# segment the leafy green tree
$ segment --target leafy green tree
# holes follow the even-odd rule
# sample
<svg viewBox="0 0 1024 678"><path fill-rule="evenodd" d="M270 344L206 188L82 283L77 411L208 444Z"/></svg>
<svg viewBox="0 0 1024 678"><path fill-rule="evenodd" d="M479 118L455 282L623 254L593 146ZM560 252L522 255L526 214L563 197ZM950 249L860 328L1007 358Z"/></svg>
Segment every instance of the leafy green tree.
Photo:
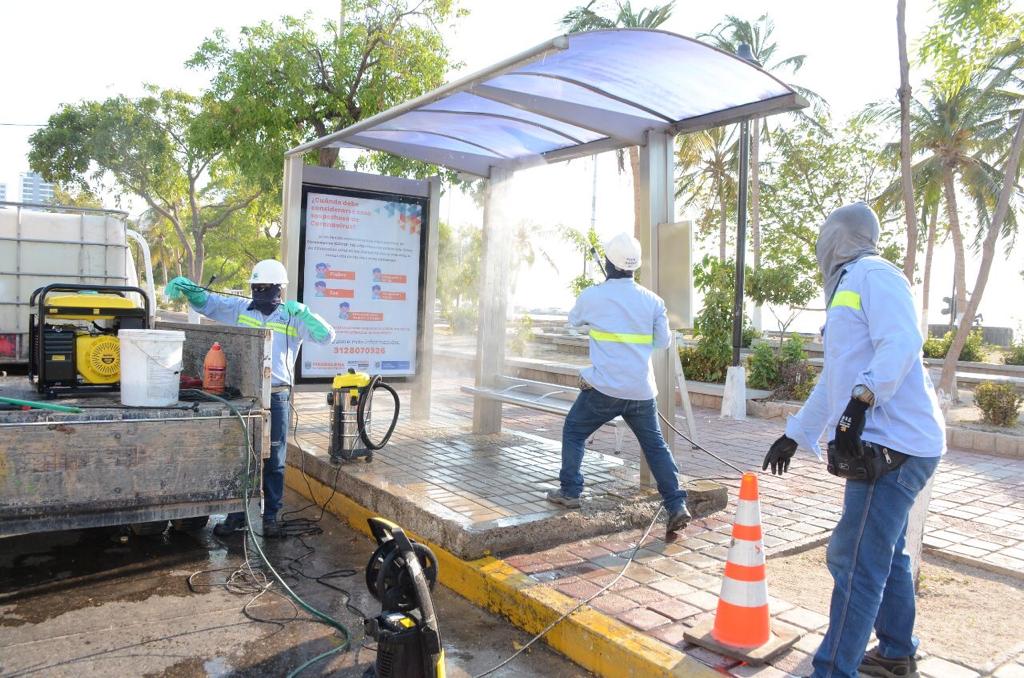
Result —
<svg viewBox="0 0 1024 678"><path fill-rule="evenodd" d="M596 263L591 252L592 247L598 252L598 258L603 261L604 253L600 238L595 229L591 226L585 231L571 227L562 227L561 232L563 239L571 244L581 258L582 266L581 273L570 281L569 287L574 296L578 297L583 290L598 283L596 276L602 276L602 271L594 270Z"/></svg>
<svg viewBox="0 0 1024 678"><path fill-rule="evenodd" d="M460 331L474 325L477 312L480 265L482 250L482 229L474 227L463 227L455 230L447 223L439 222L437 298L440 304L442 316L446 318L452 328Z"/></svg>
<svg viewBox="0 0 1024 678"><path fill-rule="evenodd" d="M345 29L339 32L337 22L327 22L317 31L310 16L281 18L279 25L266 21L244 28L234 43L222 29L203 42L187 64L193 68L213 72L208 97L222 124L210 128L211 144L224 148L232 159L265 186L279 187L285 150L342 129L441 85L452 65L440 28L461 14L452 0L346 0ZM431 174L428 166L385 154L374 154L366 162L383 174ZM321 148L315 162L322 166L335 166L339 148Z"/></svg>
<svg viewBox="0 0 1024 678"><path fill-rule="evenodd" d="M571 33L618 28L639 28L650 29L659 27L671 17L675 0L636 11L629 0L615 0L614 7L598 0L590 0L587 4L578 6L567 12L559 23L567 32ZM639 148L631 145L627 150L633 182L634 196L634 234L639 240L640 234L640 206L643 198L641 192ZM622 152L618 151L618 160L620 172L626 163Z"/></svg>
<svg viewBox="0 0 1024 678"><path fill-rule="evenodd" d="M749 294L757 303L788 306L793 310L801 310L819 288L820 280L814 253L819 226L834 208L857 200L869 201L880 193L888 179L875 133L861 119L855 119L839 130L828 130L821 119L817 124L802 121L791 127L780 129L773 135L772 155L763 178L763 268L751 273ZM883 254L893 261L901 256L895 232L884 222L881 242ZM778 318L780 325L788 326L794 317Z"/></svg>
<svg viewBox="0 0 1024 678"><path fill-rule="evenodd" d="M978 71L984 69L989 62L1003 52L1009 43L1019 42L1024 34L1024 12L1015 9L1015 4L1010 0L938 0L936 4L939 14L938 20L931 25L920 45L919 53L921 60L933 65L940 87L955 88L964 84Z"/></svg>
<svg viewBox="0 0 1024 678"><path fill-rule="evenodd" d="M211 125L209 113L200 100L184 92L150 87L148 95L134 99L123 96L62 106L30 139L29 165L47 179L99 193L109 180L116 191L141 198L152 212L171 226L184 254L187 274L197 280L203 277L206 254L207 236L226 224L261 198L263 191L246 180L227 163L219 149L207 145L205 136Z"/></svg>
<svg viewBox="0 0 1024 678"><path fill-rule="evenodd" d="M775 23L766 13L752 22L730 14L708 33L699 34L698 38L730 53L736 53L741 43L749 45L754 58L764 70L782 76L795 76L802 67L806 58L805 53L782 57L779 53L779 45L774 40ZM761 119L752 119L750 123L749 219L754 269L761 267L760 198L760 144L763 139L770 142L769 127L762 127ZM809 101L817 115L823 115L827 110L827 104L821 96L811 90L795 85L790 85Z"/></svg>

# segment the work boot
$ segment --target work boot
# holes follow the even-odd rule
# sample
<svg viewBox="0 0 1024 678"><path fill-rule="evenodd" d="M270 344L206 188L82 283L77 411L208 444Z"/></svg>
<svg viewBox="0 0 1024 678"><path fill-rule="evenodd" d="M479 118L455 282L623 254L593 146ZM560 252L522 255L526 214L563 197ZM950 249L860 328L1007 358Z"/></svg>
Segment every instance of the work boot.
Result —
<svg viewBox="0 0 1024 678"><path fill-rule="evenodd" d="M670 533L682 531L688 524L692 520L692 516L685 504L678 510L670 513L667 521L666 532Z"/></svg>
<svg viewBox="0 0 1024 678"><path fill-rule="evenodd" d="M225 520L213 528L214 535L221 537L228 537L239 531L244 529L245 525L245 520L244 515L229 514Z"/></svg>
<svg viewBox="0 0 1024 678"><path fill-rule="evenodd" d="M280 538L284 536L284 532L281 526L277 521L276 518L270 518L264 517L262 524L262 534L264 538L271 539Z"/></svg>
<svg viewBox="0 0 1024 678"><path fill-rule="evenodd" d="M915 656L892 659L882 657L876 647L866 653L858 669L861 676L866 676L882 678L919 678Z"/></svg>
<svg viewBox="0 0 1024 678"><path fill-rule="evenodd" d="M579 497L571 497L567 495L560 489L556 489L548 492L545 498L550 502L568 508L581 508L581 502Z"/></svg>

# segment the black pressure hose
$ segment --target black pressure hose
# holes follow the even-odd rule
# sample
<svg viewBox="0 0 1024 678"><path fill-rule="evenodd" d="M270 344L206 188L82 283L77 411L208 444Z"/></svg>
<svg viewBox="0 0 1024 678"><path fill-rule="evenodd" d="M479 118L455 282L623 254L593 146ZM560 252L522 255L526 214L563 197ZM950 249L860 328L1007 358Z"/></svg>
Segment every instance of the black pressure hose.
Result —
<svg viewBox="0 0 1024 678"><path fill-rule="evenodd" d="M383 381L381 375L374 375L360 397L357 406L357 425L360 437L365 446L371 450L380 450L387 444L395 429L398 421L400 406L399 396L393 387ZM394 411L390 425L386 433L379 442L372 441L367 432L365 418L366 409L373 398L374 391L379 388L391 393L394 403Z"/></svg>

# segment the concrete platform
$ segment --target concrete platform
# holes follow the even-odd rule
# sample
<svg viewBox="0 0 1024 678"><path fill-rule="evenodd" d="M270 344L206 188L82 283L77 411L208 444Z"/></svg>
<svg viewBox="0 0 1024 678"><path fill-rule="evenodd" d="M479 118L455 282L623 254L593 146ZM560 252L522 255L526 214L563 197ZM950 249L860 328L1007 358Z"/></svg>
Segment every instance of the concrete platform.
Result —
<svg viewBox="0 0 1024 678"><path fill-rule="evenodd" d="M558 486L560 447L556 442L526 433L475 435L462 427L402 424L389 445L369 462L359 460L334 466L328 460L329 412L320 394L299 394L296 398L298 425L288 450L288 464L371 511L388 517L466 561L490 554L505 555L546 548L573 539L580 539L648 525L661 500L656 491L640 487L638 464L615 456L588 452L582 465L587 484L582 510L564 510L545 501L545 492ZM688 488L690 509L698 518L726 508L726 488L708 481L698 481Z"/></svg>

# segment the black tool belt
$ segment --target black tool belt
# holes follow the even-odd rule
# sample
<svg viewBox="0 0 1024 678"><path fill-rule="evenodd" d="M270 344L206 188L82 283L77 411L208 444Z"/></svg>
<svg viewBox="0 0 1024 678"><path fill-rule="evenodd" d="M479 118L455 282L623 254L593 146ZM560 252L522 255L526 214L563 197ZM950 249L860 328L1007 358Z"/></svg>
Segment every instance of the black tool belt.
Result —
<svg viewBox="0 0 1024 678"><path fill-rule="evenodd" d="M829 441L827 449L827 469L829 473L838 477L871 482L900 466L906 459L908 455L890 449L870 442L863 442L863 455L848 455L837 448L834 441Z"/></svg>

